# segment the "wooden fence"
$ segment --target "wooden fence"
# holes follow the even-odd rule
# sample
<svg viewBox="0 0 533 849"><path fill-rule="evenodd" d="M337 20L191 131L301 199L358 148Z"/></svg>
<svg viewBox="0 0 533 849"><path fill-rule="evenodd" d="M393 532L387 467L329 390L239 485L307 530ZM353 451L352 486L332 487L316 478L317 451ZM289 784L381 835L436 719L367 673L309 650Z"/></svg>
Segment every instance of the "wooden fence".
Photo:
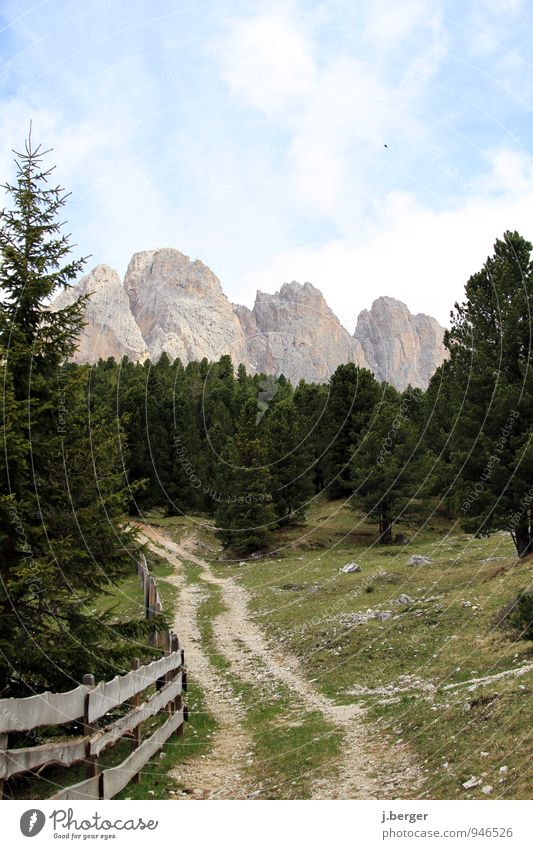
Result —
<svg viewBox="0 0 533 849"><path fill-rule="evenodd" d="M163 657L143 665L135 658L130 672L96 684L93 675L85 675L80 685L69 692L59 693L46 692L25 698L0 700L0 798L2 798L4 781L21 773L39 774L46 767L86 763L86 780L59 790L50 799L110 799L118 793L134 778L140 780L141 769L175 731L181 737L188 712L182 696L187 689L187 677L184 665L184 653L175 634L169 630L152 633L151 643L164 651ZM83 736L22 748L9 748L9 732L32 732L39 727L62 725L77 721L83 722ZM144 593L146 617L151 618L163 609L155 582L142 555L138 565L138 572ZM132 753L118 766L100 769L99 754L125 737L131 738ZM141 739L141 723L165 710L169 717L146 739ZM100 727L99 722L112 710L125 703L130 708L123 716ZM156 689L141 703L140 693L155 684Z"/></svg>

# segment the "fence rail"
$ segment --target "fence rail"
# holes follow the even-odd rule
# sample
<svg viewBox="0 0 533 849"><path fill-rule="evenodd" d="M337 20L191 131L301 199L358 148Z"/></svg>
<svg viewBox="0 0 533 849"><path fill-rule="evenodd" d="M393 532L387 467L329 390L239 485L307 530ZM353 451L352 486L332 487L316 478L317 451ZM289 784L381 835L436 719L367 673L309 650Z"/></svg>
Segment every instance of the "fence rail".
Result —
<svg viewBox="0 0 533 849"><path fill-rule="evenodd" d="M184 666L184 652L174 631L153 632L150 643L165 652L161 658L142 665L134 658L131 672L97 684L92 675L84 676L82 684L70 691L62 693L47 692L24 698L0 699L0 798L2 798L4 782L13 776L25 773L37 774L47 766L68 766L86 762L86 780L65 788L50 798L57 799L111 799L135 777L139 780L141 769L175 731L182 736L189 709L183 702L183 694L187 688L187 678ZM83 721L83 736L24 748L8 748L9 732L33 731L44 726L62 725L75 721ZM138 567L145 603L145 613L148 620L163 609L155 581L142 554ZM99 763L99 754L125 737L131 737L133 751L120 765L102 770ZM163 711L168 711L168 719L150 736L143 741L141 737L141 723ZM131 707L126 714L100 728L96 723L112 710L125 704ZM140 694L155 683L156 689L141 703Z"/></svg>

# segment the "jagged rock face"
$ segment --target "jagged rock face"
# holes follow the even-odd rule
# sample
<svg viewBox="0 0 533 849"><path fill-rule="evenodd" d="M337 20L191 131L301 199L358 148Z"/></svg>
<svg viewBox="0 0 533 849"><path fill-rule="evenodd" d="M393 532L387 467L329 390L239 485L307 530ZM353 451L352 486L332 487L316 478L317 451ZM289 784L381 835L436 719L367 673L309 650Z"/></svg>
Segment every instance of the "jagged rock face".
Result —
<svg viewBox="0 0 533 849"><path fill-rule="evenodd" d="M387 381L400 390L410 384L415 387L426 388L433 373L446 357L447 353L443 343L444 330L434 318L423 314L413 315L403 303L390 297L381 297L372 303L371 311L365 310L359 314L354 337L360 344L369 367L378 379Z"/></svg>
<svg viewBox="0 0 533 849"><path fill-rule="evenodd" d="M117 273L105 265L98 266L74 287L61 294L50 307L56 310L71 303L80 295L92 293L86 311L86 322L75 358L79 362L95 362L100 358L127 356L136 361L149 357L156 362L164 350L172 359L179 357L184 363L206 357L211 361L230 353L235 365L242 363L250 370L276 375L283 374L295 384L300 380L326 382L339 364L352 362L372 370L379 380L386 380L399 389L411 385L424 388L447 354L443 344L443 329L434 318L424 315L413 315L404 304L390 297L381 297L360 314L354 336L350 335L328 306L320 291L310 284L285 283L276 294L257 293L253 310L229 303L216 276L200 261L191 262L189 258L175 249L164 248L135 254L129 264L123 287Z"/></svg>
<svg viewBox="0 0 533 849"><path fill-rule="evenodd" d="M164 350L172 360L178 356L184 363L206 357L210 360L217 360L224 354L231 354L234 364L247 363L247 350L243 331L239 321L223 291L219 280L210 269L198 260L191 262L189 258L175 249L165 248L135 254L129 264L124 283L134 317L145 340L151 360L156 361Z"/></svg>
<svg viewBox="0 0 533 849"><path fill-rule="evenodd" d="M273 295L257 291L253 312L242 306L235 307L246 337L251 362L257 371L284 375L293 382L303 379L310 381L325 382L339 364L353 361L363 364L362 351L328 306L320 291L309 283L301 284L294 282L285 284Z"/></svg>
<svg viewBox="0 0 533 849"><path fill-rule="evenodd" d="M80 335L78 348L74 357L75 361L82 363L96 363L98 359L112 357L116 359L126 356L134 361L144 360L148 354L141 332L132 315L128 298L117 273L107 265L98 265L73 287L64 291L53 302L51 309L55 311L70 305L81 296L91 293L85 312L85 326Z"/></svg>

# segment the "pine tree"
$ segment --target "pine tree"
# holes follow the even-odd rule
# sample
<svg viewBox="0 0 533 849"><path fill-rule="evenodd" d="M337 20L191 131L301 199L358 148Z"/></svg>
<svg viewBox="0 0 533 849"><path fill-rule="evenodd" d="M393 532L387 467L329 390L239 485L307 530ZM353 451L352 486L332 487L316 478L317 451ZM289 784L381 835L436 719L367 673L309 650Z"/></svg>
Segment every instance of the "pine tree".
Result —
<svg viewBox="0 0 533 849"><path fill-rule="evenodd" d="M0 640L0 694L19 693L29 689L69 687L88 671L111 675L133 650L124 634L132 635L136 629L130 624L112 626L107 615L93 613L94 599L117 578L131 572L132 536L121 526L125 496L114 421L92 412L88 404L88 369L63 364L75 349L76 335L82 326L83 300L54 313L46 309L51 297L71 284L83 266L83 260L68 261L69 237L62 235L58 216L67 199L61 188L48 186L52 170L43 169L44 154L29 138L22 154L18 154L16 183L4 185L13 207L2 211L0 233L2 302L0 308L0 341L4 395L0 495L0 610L2 625Z"/></svg>
<svg viewBox="0 0 533 849"><path fill-rule="evenodd" d="M349 495L353 492L350 462L354 448L372 415L373 410L380 394L379 385L370 370L359 368L353 362L339 366L331 377L329 397L325 413L327 441L324 460L324 475L329 496L333 498L341 498Z"/></svg>
<svg viewBox="0 0 533 849"><path fill-rule="evenodd" d="M271 492L271 481L267 466L268 459L263 437L257 426L257 404L253 399L245 404L238 421L235 436L229 439L223 454L223 464L217 484L218 488L216 517L217 533L224 544L236 552L244 554L263 548L269 540L275 521Z"/></svg>
<svg viewBox="0 0 533 849"><path fill-rule="evenodd" d="M303 517L306 506L314 493L313 480L313 455L302 420L292 400L281 400L273 406L265 418L265 424L267 437L269 468L271 479L271 488L274 508L279 526Z"/></svg>
<svg viewBox="0 0 533 849"><path fill-rule="evenodd" d="M457 418L454 430L453 466L461 499L460 512L464 529L477 534L487 534L495 530L507 530L512 534L519 557L533 552L533 374L532 351L533 271L531 260L532 245L517 233L508 231L495 243L493 255L487 259L482 269L471 277L466 286L466 300L462 305L455 304L450 331L445 334L445 343L450 352L450 369L453 373L453 407Z"/></svg>
<svg viewBox="0 0 533 849"><path fill-rule="evenodd" d="M376 414L353 453L351 467L354 492L352 499L353 506L365 508L369 519L379 524L379 543L386 544L392 542L393 525L400 518L417 509L414 497L420 493L428 467L427 453L420 440L418 430L409 417L409 404L397 399L384 401L376 410Z"/></svg>

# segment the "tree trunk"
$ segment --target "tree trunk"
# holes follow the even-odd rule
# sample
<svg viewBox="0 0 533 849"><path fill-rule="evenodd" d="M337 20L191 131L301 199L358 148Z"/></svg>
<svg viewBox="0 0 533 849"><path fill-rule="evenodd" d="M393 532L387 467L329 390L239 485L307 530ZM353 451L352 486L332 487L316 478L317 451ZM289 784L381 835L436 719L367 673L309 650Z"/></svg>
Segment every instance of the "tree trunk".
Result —
<svg viewBox="0 0 533 849"><path fill-rule="evenodd" d="M518 556L522 558L527 556L533 552L533 529L528 527L527 524L517 527L513 537L517 551Z"/></svg>
<svg viewBox="0 0 533 849"><path fill-rule="evenodd" d="M380 531L379 544L390 544L392 541L392 530L393 522L390 516L386 511L382 510L380 514L380 524L379 522Z"/></svg>

